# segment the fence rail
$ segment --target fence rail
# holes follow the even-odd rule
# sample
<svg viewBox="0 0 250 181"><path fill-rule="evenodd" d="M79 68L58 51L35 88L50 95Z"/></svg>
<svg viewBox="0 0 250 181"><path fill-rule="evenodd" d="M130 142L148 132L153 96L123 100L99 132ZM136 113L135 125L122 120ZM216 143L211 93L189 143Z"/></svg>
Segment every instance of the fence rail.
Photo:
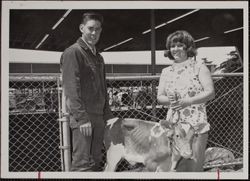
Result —
<svg viewBox="0 0 250 181"><path fill-rule="evenodd" d="M62 94L59 74L11 74L9 82L9 171L63 171L68 169L64 166L68 158L63 157L64 151L68 148L63 138L66 127L62 125L63 121L57 121L64 116ZM220 147L225 148L233 153L235 158L239 158L243 157L243 73L227 73L213 76L215 87L216 95L215 99L207 103L208 120L211 125L211 130L209 133L208 147ZM159 76L139 76L131 77L128 76L124 77L107 77L108 89L108 93L110 97L110 105L114 115L123 118L127 117L155 121L166 118L167 107L158 105L156 99L156 95ZM129 170L134 168L125 161L121 161L117 171ZM103 148L104 157L103 166L105 162L105 149Z"/></svg>

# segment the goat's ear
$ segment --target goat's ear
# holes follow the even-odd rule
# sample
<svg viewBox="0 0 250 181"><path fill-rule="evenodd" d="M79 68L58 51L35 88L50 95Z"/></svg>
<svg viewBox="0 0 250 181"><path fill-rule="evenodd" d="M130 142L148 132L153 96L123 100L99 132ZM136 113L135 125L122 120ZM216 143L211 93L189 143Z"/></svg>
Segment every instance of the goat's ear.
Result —
<svg viewBox="0 0 250 181"><path fill-rule="evenodd" d="M166 131L167 137L172 137L174 134L174 130L170 129L169 129Z"/></svg>
<svg viewBox="0 0 250 181"><path fill-rule="evenodd" d="M198 127L196 131L197 132L198 132L204 128L206 125L207 127L207 123L202 123L198 124L197 128Z"/></svg>
<svg viewBox="0 0 250 181"><path fill-rule="evenodd" d="M163 127L171 129L173 127L173 123L170 122L165 120L160 120L159 122L162 127L163 125Z"/></svg>

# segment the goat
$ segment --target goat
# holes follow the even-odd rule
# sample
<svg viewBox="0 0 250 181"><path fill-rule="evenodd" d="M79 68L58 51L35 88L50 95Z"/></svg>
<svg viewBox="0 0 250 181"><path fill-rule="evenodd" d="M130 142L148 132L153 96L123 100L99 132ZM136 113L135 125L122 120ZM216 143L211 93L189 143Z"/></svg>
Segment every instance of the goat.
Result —
<svg viewBox="0 0 250 181"><path fill-rule="evenodd" d="M181 122L175 123L170 123L165 121L160 123L156 122L125 118L126 119L113 118L107 122L106 128L105 130L104 141L107 152L107 160L106 164L105 171L115 171L118 163L122 158L126 159L129 163L133 165L136 163L143 163L148 171L175 171L178 161L181 157L188 158L192 158L192 153L191 144L193 137L195 133L194 128L190 124ZM183 124L185 128L181 128Z"/></svg>

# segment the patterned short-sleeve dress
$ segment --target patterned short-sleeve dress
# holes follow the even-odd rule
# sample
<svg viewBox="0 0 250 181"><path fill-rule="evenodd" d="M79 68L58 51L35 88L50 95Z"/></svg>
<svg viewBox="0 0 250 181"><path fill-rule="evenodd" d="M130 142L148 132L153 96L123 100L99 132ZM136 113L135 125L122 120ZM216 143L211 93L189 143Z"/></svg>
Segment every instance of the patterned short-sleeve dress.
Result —
<svg viewBox="0 0 250 181"><path fill-rule="evenodd" d="M201 60L197 61L190 58L184 62L178 67L170 66L162 70L162 76L164 76L163 82L164 90L164 94L167 95L169 91L176 94L177 100L181 98L192 97L198 94L204 90L199 80L198 76L201 64L205 64ZM206 123L206 126L201 130L197 133L199 134L207 132L210 128L210 124L207 121L207 117L205 104L204 103L200 104L194 104L190 106L184 108L179 111L179 121L188 122L197 130L200 123ZM167 114L167 118L171 116L172 112L170 108ZM177 112L173 113L177 115Z"/></svg>

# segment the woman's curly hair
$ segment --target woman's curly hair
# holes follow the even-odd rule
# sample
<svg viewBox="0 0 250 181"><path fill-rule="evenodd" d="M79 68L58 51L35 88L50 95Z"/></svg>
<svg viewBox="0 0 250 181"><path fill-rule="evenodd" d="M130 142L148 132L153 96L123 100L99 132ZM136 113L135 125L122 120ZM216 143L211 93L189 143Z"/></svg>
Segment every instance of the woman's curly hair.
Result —
<svg viewBox="0 0 250 181"><path fill-rule="evenodd" d="M165 56L172 60L174 60L174 58L171 53L170 51L171 45L172 43L176 43L179 42L185 44L186 48L187 54L188 57L192 57L196 56L197 53L194 40L192 36L186 31L182 30L180 30L171 34L167 37L166 44L166 48L167 48L164 54Z"/></svg>

